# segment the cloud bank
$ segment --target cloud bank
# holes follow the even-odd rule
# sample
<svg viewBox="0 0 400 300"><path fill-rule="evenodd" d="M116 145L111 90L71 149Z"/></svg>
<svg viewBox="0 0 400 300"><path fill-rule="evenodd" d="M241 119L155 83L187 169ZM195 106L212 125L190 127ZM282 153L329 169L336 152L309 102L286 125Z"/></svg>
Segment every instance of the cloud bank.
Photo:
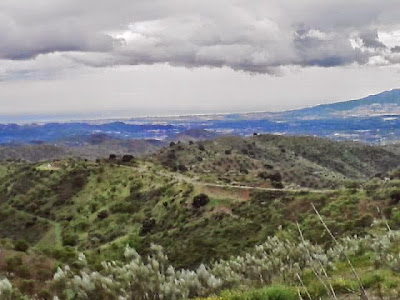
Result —
<svg viewBox="0 0 400 300"><path fill-rule="evenodd" d="M101 67L123 65L167 64L189 68L204 67L218 68L225 67L244 72L278 74L282 68L290 66L307 67L312 66L329 67L355 64L390 65L400 63L400 19L395 15L400 6L397 0L356 0L352 1L336 0L323 1L317 0L272 0L268 1L220 0L154 0L150 1L128 0L84 0L38 0L32 3L22 0L1 0L0 5L0 79L6 80L30 76L51 76L57 69L73 68L79 66Z"/></svg>

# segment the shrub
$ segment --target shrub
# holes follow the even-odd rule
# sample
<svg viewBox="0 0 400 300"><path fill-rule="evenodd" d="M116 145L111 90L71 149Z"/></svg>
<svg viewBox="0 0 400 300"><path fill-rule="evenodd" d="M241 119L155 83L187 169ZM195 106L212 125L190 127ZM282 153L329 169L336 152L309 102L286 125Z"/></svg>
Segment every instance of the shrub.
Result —
<svg viewBox="0 0 400 300"><path fill-rule="evenodd" d="M365 184L364 183L364 187L363 187L366 192L368 196L375 196L376 191L378 190L381 184L381 181L377 178L373 178L375 179L371 180Z"/></svg>
<svg viewBox="0 0 400 300"><path fill-rule="evenodd" d="M32 294L34 292L35 288L35 281L33 280L22 280L19 287L20 291L26 294Z"/></svg>
<svg viewBox="0 0 400 300"><path fill-rule="evenodd" d="M241 167L239 171L239 172L244 174L248 174L249 172L246 168L242 167Z"/></svg>
<svg viewBox="0 0 400 300"><path fill-rule="evenodd" d="M77 257L77 254L74 248L69 246L64 246L66 247L59 247L51 249L44 249L44 252L48 254L50 256L55 258L56 259L65 263L71 263L75 261Z"/></svg>
<svg viewBox="0 0 400 300"><path fill-rule="evenodd" d="M20 255L15 255L13 256L9 256L5 258L6 265L7 271L12 272L14 272L18 267L22 265L23 261L22 260L22 256Z"/></svg>
<svg viewBox="0 0 400 300"><path fill-rule="evenodd" d="M14 250L18 251L25 252L29 249L29 245L27 241L23 240L20 240L16 241L14 246Z"/></svg>
<svg viewBox="0 0 400 300"><path fill-rule="evenodd" d="M184 164L180 164L177 166L177 170L182 172L186 172L188 170L186 166Z"/></svg>
<svg viewBox="0 0 400 300"><path fill-rule="evenodd" d="M365 228L371 226L371 223L372 225L374 219L372 215L370 214L366 214L361 217L362 218L356 219L355 224L358 227Z"/></svg>
<svg viewBox="0 0 400 300"><path fill-rule="evenodd" d="M390 179L400 179L400 168L398 168L392 172L391 173L390 175Z"/></svg>
<svg viewBox="0 0 400 300"><path fill-rule="evenodd" d="M132 162L130 161L134 160L134 156L132 155L123 155L122 160L122 162Z"/></svg>
<svg viewBox="0 0 400 300"><path fill-rule="evenodd" d="M279 189L283 189L284 188L284 184L283 186L282 182L280 182L272 181L271 184L273 188Z"/></svg>
<svg viewBox="0 0 400 300"><path fill-rule="evenodd" d="M84 175L79 175L75 176L72 180L72 186L75 188L81 189L82 188L85 186L87 179Z"/></svg>
<svg viewBox="0 0 400 300"><path fill-rule="evenodd" d="M98 218L102 220L108 217L109 215L109 214L108 210L101 210L97 215Z"/></svg>
<svg viewBox="0 0 400 300"><path fill-rule="evenodd" d="M282 175L277 171L273 172L269 172L263 171L258 173L258 177L262 179L267 180L267 179L271 181L272 182L281 182L282 180Z"/></svg>
<svg viewBox="0 0 400 300"><path fill-rule="evenodd" d="M77 245L78 241L78 236L74 234L65 234L62 239L63 245L66 246L73 246Z"/></svg>
<svg viewBox="0 0 400 300"><path fill-rule="evenodd" d="M206 205L210 202L210 200L209 196L203 193L202 193L198 195L196 195L193 199L192 206L196 208L199 208Z"/></svg>
<svg viewBox="0 0 400 300"><path fill-rule="evenodd" d="M52 295L50 291L47 289L42 289L38 294L38 296L41 298L39 299L50 300L52 299Z"/></svg>
<svg viewBox="0 0 400 300"><path fill-rule="evenodd" d="M280 286L272 286L267 288L256 291L250 294L250 299L253 300L260 300L264 299L273 300L297 300L298 296L296 292L292 289L288 287Z"/></svg>
<svg viewBox="0 0 400 300"><path fill-rule="evenodd" d="M390 191L389 195L391 200L390 203L392 205L396 204L400 202L400 189L394 189Z"/></svg>
<svg viewBox="0 0 400 300"><path fill-rule="evenodd" d="M357 181L351 180L349 180L344 182L344 185L346 189L358 189L360 187L360 183Z"/></svg>
<svg viewBox="0 0 400 300"><path fill-rule="evenodd" d="M31 277L30 267L26 264L22 264L24 265L17 266L15 269L15 272L19 277L27 279Z"/></svg>
<svg viewBox="0 0 400 300"><path fill-rule="evenodd" d="M385 235L347 238L338 240L338 244L326 250L320 246L314 245L307 241L297 243L293 241L276 237L269 237L266 242L253 248L250 252L224 260L220 260L209 265L201 265L195 269L175 269L169 262L161 246L151 245L148 254L142 257L132 248L126 247L124 255L127 260L118 262L114 261L101 263L101 268L94 270L87 265L87 260L83 254L79 254L79 270L67 266L58 269L51 284L57 296L63 299L115 299L124 297L128 299L184 299L219 294L222 290L246 287L267 286L266 288L244 292L224 292L218 297L213 297L209 299L234 300L291 300L298 299L294 285L298 286L297 273L304 279L313 298L318 298L326 295L326 291L316 280L309 282L311 278L306 279L312 267L320 274L321 268L330 269L345 261L344 254L349 257L360 257L366 254L375 253L373 260L398 272L400 264L400 258L396 255L390 255L400 242L400 231L389 231ZM357 281L340 277L330 279L335 292L346 293L350 290L358 291L359 285ZM374 287L382 281L382 276L363 276L363 282L366 287ZM270 285L278 282L285 285Z"/></svg>
<svg viewBox="0 0 400 300"><path fill-rule="evenodd" d="M142 223L142 227L140 233L140 235L144 235L151 231L154 227L156 225L156 221L154 219L150 218L149 219L145 219Z"/></svg>
<svg viewBox="0 0 400 300"><path fill-rule="evenodd" d="M294 300L299 298L295 290L289 287L282 286L276 285L278 286L271 286L266 288L254 290L243 292L226 291L221 293L220 297L216 297L215 299L228 300ZM212 300L215 298L207 298Z"/></svg>
<svg viewBox="0 0 400 300"><path fill-rule="evenodd" d="M11 283L8 279L0 279L0 299L4 299L6 300L10 299L11 300L13 295L13 287Z"/></svg>
<svg viewBox="0 0 400 300"><path fill-rule="evenodd" d="M113 213L132 213L136 212L137 207L136 206L133 202L125 201L123 202L119 202L115 203L110 207L110 211Z"/></svg>

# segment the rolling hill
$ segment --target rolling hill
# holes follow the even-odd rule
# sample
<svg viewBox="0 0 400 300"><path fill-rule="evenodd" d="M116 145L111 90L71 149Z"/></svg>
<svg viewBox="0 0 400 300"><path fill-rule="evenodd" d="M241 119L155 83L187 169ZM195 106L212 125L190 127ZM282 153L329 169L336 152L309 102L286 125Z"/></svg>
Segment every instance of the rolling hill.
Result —
<svg viewBox="0 0 400 300"><path fill-rule="evenodd" d="M323 281L332 285L337 294L349 300L349 290L357 291L360 287L340 249L346 250L369 293L388 295L393 291L400 292L400 283L395 275L396 261L385 260L400 244L397 234L400 224L398 204L400 200L399 172L390 171L400 165L400 156L391 150L357 143L339 142L316 138L258 135L247 138L221 137L211 141L180 142L143 157L113 157L94 161L70 158L38 163L0 162L0 276L6 276L15 288L12 299L23 299L22 294L41 299L51 299L56 295L61 299L115 299L128 293L132 299L148 299L149 292L155 300L161 293L178 293L165 299L183 299L220 294L223 289L257 289L266 285L279 284L278 292L286 291L296 298L265 298L270 299L297 299L297 292L318 299L330 294L312 271L319 257L327 273ZM316 208L341 245L337 247L313 210L313 204ZM266 299L250 296L237 296L234 291L221 294L222 299ZM306 241L299 240L299 227ZM295 278L296 271L303 281L303 285ZM9 284L0 277L2 287ZM388 181L381 178L389 175L393 179ZM359 180L348 185L348 179ZM371 238L356 238L367 235Z"/></svg>
<svg viewBox="0 0 400 300"><path fill-rule="evenodd" d="M258 186L268 186L272 183L267 178L278 174L283 184L294 187L299 186L315 188L335 188L343 184L343 180L363 180L378 176L382 176L393 168L400 166L400 158L398 154L380 147L366 145L361 143L349 142L339 142L313 137L295 137L271 135L258 135L247 138L233 137L222 137L212 140L193 143L184 143L172 144L169 148L165 148L151 157L158 162L174 171L178 170L188 175L200 177L204 181L218 183L242 184Z"/></svg>
<svg viewBox="0 0 400 300"><path fill-rule="evenodd" d="M93 135L75 136L53 144L40 143L36 145L27 144L21 144L10 146L0 146L0 161L5 160L22 160L31 162L35 162L73 157L77 158L94 160L97 158L107 157L111 154L122 156L128 154L140 156L154 152L158 150L167 143L159 140L131 139L128 140L115 138L102 134L91 134Z"/></svg>

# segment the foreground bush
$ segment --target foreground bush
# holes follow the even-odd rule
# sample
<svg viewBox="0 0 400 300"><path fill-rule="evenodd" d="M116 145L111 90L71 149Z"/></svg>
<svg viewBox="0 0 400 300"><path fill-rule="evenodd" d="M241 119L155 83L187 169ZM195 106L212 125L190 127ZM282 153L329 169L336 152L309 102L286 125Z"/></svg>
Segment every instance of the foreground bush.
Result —
<svg viewBox="0 0 400 300"><path fill-rule="evenodd" d="M301 278L308 278L311 282L318 283L320 287L319 295L328 295L332 292L328 286L332 282L327 273L332 271L337 263L346 264L349 257L361 257L368 254L370 263L376 268L383 267L394 272L400 272L400 257L396 250L400 245L400 231L390 231L380 236L373 236L346 238L341 240L333 247L326 250L307 241L297 242L271 237L263 244L256 247L249 253L216 262L207 266L202 264L196 270L176 270L169 262L161 246L151 245L150 256L142 257L133 249L128 246L125 251L126 262L103 262L101 271L95 271L88 266L85 255L81 254L73 269L68 266L58 269L49 285L59 299L103 299L172 300L221 295L210 299L237 300L284 300L297 299L299 291L305 299L308 291L302 286ZM0 299L9 299L13 289L7 279L0 281ZM266 288L245 292L221 292L225 290L246 289L265 286ZM336 283L331 285L338 293L343 292ZM287 287L276 286L277 281Z"/></svg>
<svg viewBox="0 0 400 300"><path fill-rule="evenodd" d="M13 291L13 287L11 283L8 279L0 279L0 299L5 300L12 299Z"/></svg>
<svg viewBox="0 0 400 300"><path fill-rule="evenodd" d="M230 291L222 292L220 296L213 296L206 298L198 298L195 300L297 300L300 298L294 288L282 286L271 286L261 289L253 290L245 292L240 292Z"/></svg>

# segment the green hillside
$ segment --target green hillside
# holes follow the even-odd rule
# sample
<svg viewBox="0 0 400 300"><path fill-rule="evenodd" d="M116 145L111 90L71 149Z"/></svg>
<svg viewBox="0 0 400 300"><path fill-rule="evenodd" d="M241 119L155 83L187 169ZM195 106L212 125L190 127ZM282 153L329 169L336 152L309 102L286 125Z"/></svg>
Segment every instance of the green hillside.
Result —
<svg viewBox="0 0 400 300"><path fill-rule="evenodd" d="M344 180L363 180L371 178L376 175L382 176L391 169L400 165L400 155L379 147L368 146L360 143L346 142L336 142L326 139L310 137L294 137L270 135L258 135L246 139L238 137L224 137L209 141L205 141L188 144L186 143L174 144L170 147L159 152L154 158L155 162L160 163L171 170L177 170L189 176L198 177L203 181L218 183L229 183L259 186L270 186L268 179L273 175L279 173L285 186L319 188L336 188L342 185Z"/></svg>
<svg viewBox="0 0 400 300"><path fill-rule="evenodd" d="M310 291L313 299L329 296L322 283L315 285L316 275L309 259L299 263L314 250L316 257L326 257L323 263L328 274L324 281L334 283L338 295L349 295L349 290L359 289L350 267L342 256L335 243L313 209L314 205L333 234L349 247L346 237L369 235L378 244L385 241L388 228L395 234L400 227L400 183L397 172L390 171L400 163L399 155L381 148L302 137L283 137L266 135L243 139L226 137L208 141L173 144L154 155L138 159L113 158L94 161L70 159L35 164L6 162L0 166L0 272L15 286L11 299L18 299L18 293L41 299L52 299L53 294L62 299L117 299L123 289L130 299L160 299L161 287L166 299L204 297L230 290L221 294L222 299L298 299L298 291L304 296ZM392 255L400 245L400 238L390 238L390 243L375 253L368 247L360 246L363 241L354 238L350 241L358 248L349 255L370 294L382 293L386 296L400 290L393 261L377 264L376 255ZM290 262L273 249L261 253L258 244L268 248L280 243L282 249L299 247L307 252L293 253ZM133 272L127 254L141 271L126 283L120 272ZM74 275L83 276L81 272L89 274L95 288L89 291ZM295 298L271 298L268 293L283 293ZM305 246L299 235L299 227L304 238L314 246ZM270 259L278 259L280 266L266 264ZM259 280L259 274L269 273L266 280ZM52 279L55 272L57 278L67 276L60 282ZM153 271L162 277L150 280ZM115 265L105 266L104 261L115 261ZM149 283L134 287L130 286L141 281ZM233 277L227 282L228 266ZM368 269L373 279L363 275ZM393 178L389 181L383 180L386 174ZM298 274L304 281L304 285L296 279ZM235 269L239 262L243 270ZM167 277L171 282L161 284ZM370 178L381 172L380 177ZM58 266L70 267L57 270Z"/></svg>

